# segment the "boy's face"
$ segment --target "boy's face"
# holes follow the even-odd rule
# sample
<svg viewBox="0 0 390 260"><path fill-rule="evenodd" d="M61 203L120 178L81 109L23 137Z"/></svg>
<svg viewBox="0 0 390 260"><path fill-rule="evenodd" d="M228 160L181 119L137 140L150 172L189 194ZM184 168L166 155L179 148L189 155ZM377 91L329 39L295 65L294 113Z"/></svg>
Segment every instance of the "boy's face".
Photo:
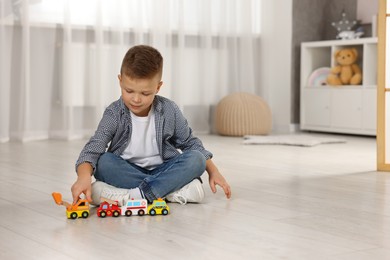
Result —
<svg viewBox="0 0 390 260"><path fill-rule="evenodd" d="M147 116L149 112L155 96L158 92L163 83L160 79L159 74L150 79L135 79L119 74L118 77L121 89L122 98L124 103L129 110L137 116L142 117Z"/></svg>

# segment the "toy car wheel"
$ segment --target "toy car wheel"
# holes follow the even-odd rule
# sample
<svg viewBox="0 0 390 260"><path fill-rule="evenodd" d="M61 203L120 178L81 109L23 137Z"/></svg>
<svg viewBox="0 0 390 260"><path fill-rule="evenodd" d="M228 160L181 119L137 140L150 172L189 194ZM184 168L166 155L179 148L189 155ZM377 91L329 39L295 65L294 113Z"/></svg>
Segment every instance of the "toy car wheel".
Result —
<svg viewBox="0 0 390 260"><path fill-rule="evenodd" d="M82 218L87 218L89 215L90 214L86 211L85 210L82 214Z"/></svg>
<svg viewBox="0 0 390 260"><path fill-rule="evenodd" d="M162 212L163 215L167 215L168 214L168 210L167 209L163 209Z"/></svg>
<svg viewBox="0 0 390 260"><path fill-rule="evenodd" d="M129 217L132 215L132 211L131 210L127 210L125 213L126 216Z"/></svg>
<svg viewBox="0 0 390 260"><path fill-rule="evenodd" d="M120 211L114 211L113 213L113 217L118 217L120 215L119 212Z"/></svg>
<svg viewBox="0 0 390 260"><path fill-rule="evenodd" d="M78 217L76 212L74 212L70 214L71 219L76 219Z"/></svg>
<svg viewBox="0 0 390 260"><path fill-rule="evenodd" d="M150 215L152 216L156 215L156 211L153 209L152 208L149 212Z"/></svg>
<svg viewBox="0 0 390 260"><path fill-rule="evenodd" d="M100 217L105 218L107 215L108 214L104 211L101 211L100 213Z"/></svg>
<svg viewBox="0 0 390 260"><path fill-rule="evenodd" d="M141 210L138 211L138 215L141 216L145 215L145 211L141 209Z"/></svg>

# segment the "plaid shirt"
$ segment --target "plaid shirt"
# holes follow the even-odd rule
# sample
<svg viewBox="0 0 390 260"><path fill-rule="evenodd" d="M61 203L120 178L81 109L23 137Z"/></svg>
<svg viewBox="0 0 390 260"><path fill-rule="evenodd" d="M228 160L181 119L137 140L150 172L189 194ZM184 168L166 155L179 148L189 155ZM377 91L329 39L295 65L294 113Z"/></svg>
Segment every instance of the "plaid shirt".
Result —
<svg viewBox="0 0 390 260"><path fill-rule="evenodd" d="M198 150L208 159L214 156L203 147L201 140L192 134L192 130L189 126L187 121L178 107L174 102L166 98L156 95L153 104L155 115L156 136L159 152L164 162L165 161L180 154L179 150L183 151L190 150ZM76 170L78 165L85 162L90 162L95 171L98 159L106 150L116 155L120 156L126 148L128 146L132 131L132 124L130 112L123 102L122 98L120 98L105 109L103 116L94 135L90 139L84 147L76 163Z"/></svg>

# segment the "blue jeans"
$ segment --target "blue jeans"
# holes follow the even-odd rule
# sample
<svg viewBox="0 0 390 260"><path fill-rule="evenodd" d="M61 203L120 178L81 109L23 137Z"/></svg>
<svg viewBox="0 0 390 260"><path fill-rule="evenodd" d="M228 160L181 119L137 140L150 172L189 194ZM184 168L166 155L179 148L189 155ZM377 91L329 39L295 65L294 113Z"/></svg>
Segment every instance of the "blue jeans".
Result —
<svg viewBox="0 0 390 260"><path fill-rule="evenodd" d="M142 168L123 159L119 156L107 152L101 155L96 167L96 171L94 176L96 180L101 181L116 187L129 189L137 187L141 189L148 201L152 201L158 198L162 198L171 193L181 188L196 178L199 178L205 170L206 166L206 158L198 151L192 151L186 151L176 157L166 161L153 170L149 170Z"/></svg>

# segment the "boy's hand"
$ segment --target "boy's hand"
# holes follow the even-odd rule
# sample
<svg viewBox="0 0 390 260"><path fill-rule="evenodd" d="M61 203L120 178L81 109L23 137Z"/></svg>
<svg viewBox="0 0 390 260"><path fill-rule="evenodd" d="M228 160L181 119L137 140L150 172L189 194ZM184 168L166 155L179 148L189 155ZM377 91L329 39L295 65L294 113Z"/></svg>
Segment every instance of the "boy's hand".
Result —
<svg viewBox="0 0 390 260"><path fill-rule="evenodd" d="M91 178L78 178L76 182L72 185L71 190L73 198L73 204L76 204L79 199L80 199L80 195L83 193L84 194L86 199L90 202L92 201L91 192Z"/></svg>
<svg viewBox="0 0 390 260"><path fill-rule="evenodd" d="M79 165L77 170L78 174L78 177L75 183L72 185L71 190L73 198L73 204L78 203L76 202L80 199L80 195L83 193L88 201L92 203L91 190L91 181L92 166L88 163L84 163Z"/></svg>
<svg viewBox="0 0 390 260"><path fill-rule="evenodd" d="M206 161L206 169L209 175L209 184L211 189L213 193L217 193L216 185L220 186L224 191L225 194L228 199L231 197L231 190L230 186L225 179L211 160L212 159L210 159Z"/></svg>
<svg viewBox="0 0 390 260"><path fill-rule="evenodd" d="M231 197L231 190L230 186L222 175L221 175L218 170L217 172L213 172L212 174L209 174L209 181L210 187L213 193L215 193L217 192L216 185L220 186L224 191L225 194L228 199Z"/></svg>

